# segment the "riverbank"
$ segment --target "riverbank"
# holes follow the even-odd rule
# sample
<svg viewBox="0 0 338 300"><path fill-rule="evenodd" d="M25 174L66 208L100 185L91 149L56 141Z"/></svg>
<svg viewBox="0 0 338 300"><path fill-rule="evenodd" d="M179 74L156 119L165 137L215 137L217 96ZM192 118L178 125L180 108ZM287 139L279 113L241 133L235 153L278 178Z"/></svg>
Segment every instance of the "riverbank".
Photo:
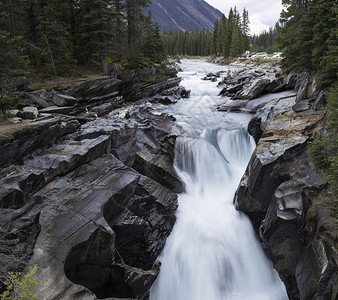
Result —
<svg viewBox="0 0 338 300"><path fill-rule="evenodd" d="M2 279L10 270L27 272L29 266L38 266L37 278L40 282L36 290L42 298L79 299L90 299L114 297L147 299L149 290L159 273L160 264L156 261L174 224L177 205L177 196L184 188L173 168L176 139L183 134L181 120L168 114L160 114L160 110L173 104L189 104L190 91L179 85L181 79L171 75L154 77L151 70L146 81L144 75L131 74L123 78L105 78L84 83L63 92L47 91L24 92L23 96L39 112L36 119L27 119L30 125L10 132L1 139L0 208ZM310 299L317 297L335 298L336 263L334 259L337 252L334 201L329 187L321 174L316 172L306 149L307 144L321 131L326 111L320 111L326 97L315 88L315 82L304 74L291 73L285 78L280 70L231 67L211 75L207 65L198 70L204 80L197 83L197 89L208 85L207 92L200 94L197 102L211 105L215 114L232 117L236 122L239 110L252 115L248 129L258 143L234 199L236 207L250 217L287 289L290 299ZM213 115L205 116L206 109L193 104L187 111L195 115L198 122L190 126L193 139L213 120L219 125L228 123L227 119L215 120ZM277 91L267 98L267 87L273 82L288 89L283 96ZM234 105L230 110L229 101L237 101L243 106L234 113ZM219 144L215 135L204 135L213 143ZM214 91L211 100L206 96L210 89ZM216 95L224 89L223 95L228 94L224 97ZM50 112L44 112L45 101Z"/></svg>

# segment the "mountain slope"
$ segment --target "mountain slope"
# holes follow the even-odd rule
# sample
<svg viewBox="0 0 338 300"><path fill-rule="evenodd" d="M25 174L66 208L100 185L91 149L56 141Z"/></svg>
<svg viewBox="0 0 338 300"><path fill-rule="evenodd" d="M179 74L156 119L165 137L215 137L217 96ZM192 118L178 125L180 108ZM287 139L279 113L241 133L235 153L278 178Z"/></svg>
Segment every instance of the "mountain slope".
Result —
<svg viewBox="0 0 338 300"><path fill-rule="evenodd" d="M214 25L214 22L221 17L222 13L220 11L213 7L203 0L152 0L150 7L153 16L153 20L157 22L161 29L161 31L178 30L183 30L187 31L207 29L212 30Z"/></svg>

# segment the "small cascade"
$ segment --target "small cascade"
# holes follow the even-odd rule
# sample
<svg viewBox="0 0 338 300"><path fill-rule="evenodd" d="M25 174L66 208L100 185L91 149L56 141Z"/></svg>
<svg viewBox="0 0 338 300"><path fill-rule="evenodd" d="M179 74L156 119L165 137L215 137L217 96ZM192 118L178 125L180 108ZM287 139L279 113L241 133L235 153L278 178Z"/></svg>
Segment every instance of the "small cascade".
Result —
<svg viewBox="0 0 338 300"><path fill-rule="evenodd" d="M212 108L212 103L207 106L208 100L192 94L190 101L203 102L206 114L198 114L198 121L185 104L174 108L179 118L188 130L192 127L196 129L192 136L188 134L177 139L175 153L175 169L185 186L185 192L179 195L179 207L177 211L177 220L174 228L159 259L162 263L161 272L151 291L150 300L283 300L287 298L284 286L262 250L250 222L246 216L235 210L232 202L235 191L247 165L255 145L252 139L247 132L245 121L236 122L236 118L233 114L224 119L224 113L213 113L212 121L208 115ZM198 84L201 75L188 72L189 82L193 83L192 76ZM205 126L191 126L191 124L208 124ZM194 90L192 86L185 86Z"/></svg>

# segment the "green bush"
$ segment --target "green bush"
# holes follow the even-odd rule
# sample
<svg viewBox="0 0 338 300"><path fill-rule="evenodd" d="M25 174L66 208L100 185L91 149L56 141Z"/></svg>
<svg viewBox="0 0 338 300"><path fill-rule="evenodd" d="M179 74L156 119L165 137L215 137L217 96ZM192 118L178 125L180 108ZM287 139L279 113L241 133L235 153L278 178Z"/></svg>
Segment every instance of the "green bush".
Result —
<svg viewBox="0 0 338 300"><path fill-rule="evenodd" d="M5 291L0 295L1 300L37 300L37 294L34 289L39 283L34 277L37 270L37 265L30 267L26 275L20 277L21 274L17 272L9 272L7 277L3 283L7 287Z"/></svg>
<svg viewBox="0 0 338 300"><path fill-rule="evenodd" d="M333 192L334 197L338 198L338 84L336 84L330 92L328 99L328 107L331 113L326 124L325 132L320 135L309 145L310 154L316 166L324 171L328 180L331 185Z"/></svg>

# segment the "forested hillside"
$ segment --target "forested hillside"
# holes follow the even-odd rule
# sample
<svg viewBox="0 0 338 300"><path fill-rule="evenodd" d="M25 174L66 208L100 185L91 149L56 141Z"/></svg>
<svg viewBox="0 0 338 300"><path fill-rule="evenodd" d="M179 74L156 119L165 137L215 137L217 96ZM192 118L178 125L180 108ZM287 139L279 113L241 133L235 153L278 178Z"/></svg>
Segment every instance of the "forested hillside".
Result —
<svg viewBox="0 0 338 300"><path fill-rule="evenodd" d="M102 66L103 73L108 73L109 63L114 62L119 62L128 67L134 68L148 63L152 64L161 63L162 57L161 46L158 29L144 12L149 4L150 0L71 0L67 1L55 0L14 0L10 1L0 1L0 54L1 76L13 76L25 74L28 70L44 75L60 75L73 73L75 66L83 66L97 68Z"/></svg>
<svg viewBox="0 0 338 300"><path fill-rule="evenodd" d="M160 27L161 31L182 30L190 32L194 30L201 31L199 30L207 29L212 30L215 20L220 18L222 14L220 11L210 5L206 1L196 0L152 0L150 7L154 21L156 21Z"/></svg>
<svg viewBox="0 0 338 300"><path fill-rule="evenodd" d="M196 31L191 32L177 31L164 32L162 36L165 52L170 55L197 55L201 56L214 55L221 55L225 57L236 57L249 48L249 20L248 11L244 9L242 15L238 12L236 8L231 8L227 19L224 14L223 14L220 20L216 20L214 27L212 32L208 30Z"/></svg>

